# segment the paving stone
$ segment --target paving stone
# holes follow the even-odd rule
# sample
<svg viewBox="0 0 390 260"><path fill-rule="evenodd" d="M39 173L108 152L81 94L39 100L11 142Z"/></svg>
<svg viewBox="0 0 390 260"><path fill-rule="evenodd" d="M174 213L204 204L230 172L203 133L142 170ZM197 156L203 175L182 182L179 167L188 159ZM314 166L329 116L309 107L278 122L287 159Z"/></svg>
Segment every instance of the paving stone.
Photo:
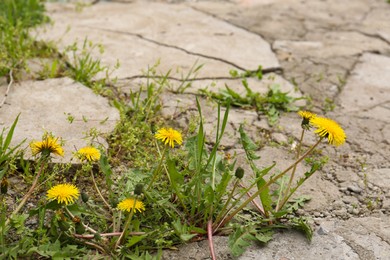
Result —
<svg viewBox="0 0 390 260"><path fill-rule="evenodd" d="M89 7L85 7L83 12L77 12L58 4L48 5L55 26L47 29L40 36L47 40L58 39L62 35L62 48L77 40L81 41L86 37L96 43L101 43L106 50L102 57L102 63L114 67L118 59L122 66L112 74L121 78L142 74L139 70L151 67L160 59L161 65L160 69L164 74L171 69L173 74L187 73L194 64L203 64L204 68L196 74L200 77L228 77L230 69L247 70L256 70L260 64L264 69L280 67L278 61L271 49L270 45L259 36L183 5L169 5L158 3L146 3L142 2L128 3L115 3L103 2ZM69 25L71 29L70 33L64 35Z"/></svg>
<svg viewBox="0 0 390 260"><path fill-rule="evenodd" d="M343 108L344 113L353 114L357 116L374 118L380 120L385 120L390 122L390 114L384 105L388 102L390 102L390 96L384 93L389 93L390 89L388 82L390 81L390 76L387 72L390 68L390 58L385 56L367 53L361 57L359 62L355 69L352 72L342 92L338 98Z"/></svg>
<svg viewBox="0 0 390 260"><path fill-rule="evenodd" d="M321 225L331 232L340 235L353 250L355 252L360 256L356 259L387 259L390 250L389 241L390 237L389 226L390 228L389 216L388 216L382 214L378 217L351 218L345 221L335 220L325 221L321 222Z"/></svg>
<svg viewBox="0 0 390 260"><path fill-rule="evenodd" d="M228 238L224 237L215 237L215 247L218 259L238 259L242 260L261 259L302 259L302 255L307 259L358 259L358 256L342 237L334 233L327 233L321 236L315 232L311 243L309 243L302 233L290 231L275 234L273 239L269 243L264 246L255 245L250 247L238 258L233 257L227 246ZM180 259L208 259L209 255L207 241L203 241L198 243L185 245L181 247L179 252L169 251L164 251L163 259L179 260Z"/></svg>
<svg viewBox="0 0 390 260"><path fill-rule="evenodd" d="M375 169L371 171L367 172L367 178L369 182L384 189L388 189L390 186L390 168L383 168L379 169Z"/></svg>
<svg viewBox="0 0 390 260"><path fill-rule="evenodd" d="M65 142L65 157L60 161L65 162L71 161L72 156L72 152L88 144L88 140L83 140L89 130L94 129L102 133L108 133L112 131L119 117L118 111L109 105L106 99L93 93L94 92L83 85L68 78L62 78L58 79L50 79L42 81L27 81L18 83L13 85L4 105L0 110L1 125L8 128L13 122L20 112L20 117L14 133L13 144L17 144L26 138L26 142L22 147L27 147L30 142L34 140L40 140L45 131L51 132L57 137L61 137ZM68 121L68 115L74 117L73 124ZM31 155L29 148L26 152L27 156ZM100 138L100 141L106 146L104 139Z"/></svg>

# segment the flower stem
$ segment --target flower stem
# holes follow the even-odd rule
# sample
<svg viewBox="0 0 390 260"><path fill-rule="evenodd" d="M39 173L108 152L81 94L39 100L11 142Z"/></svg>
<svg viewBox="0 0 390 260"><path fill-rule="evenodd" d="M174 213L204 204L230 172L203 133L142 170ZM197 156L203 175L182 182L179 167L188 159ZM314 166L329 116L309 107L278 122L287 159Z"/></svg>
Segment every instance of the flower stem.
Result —
<svg viewBox="0 0 390 260"><path fill-rule="evenodd" d="M128 216L126 221L122 232L115 245L115 248L118 248L120 244L122 239L125 235L127 229L131 221L133 214L134 216L134 211L137 200L135 198L134 203L129 215Z"/></svg>
<svg viewBox="0 0 390 260"><path fill-rule="evenodd" d="M112 208L111 207L105 199L101 193L99 188L98 187L94 177L93 170L92 168L91 170L91 175L94 186L99 195L103 202L110 211L112 211Z"/></svg>
<svg viewBox="0 0 390 260"><path fill-rule="evenodd" d="M209 219L207 226L208 241L210 252L210 254L212 258L212 260L216 260L217 259L216 256L213 242L212 235L213 237L212 220L213 219Z"/></svg>
<svg viewBox="0 0 390 260"><path fill-rule="evenodd" d="M169 146L165 146L163 151L162 154L161 159L158 166L153 172L152 179L147 188L145 189L148 190L152 187L152 185L157 178L160 174L162 165L165 157L166 151L168 147Z"/></svg>
<svg viewBox="0 0 390 260"><path fill-rule="evenodd" d="M93 229L81 222L82 226L83 225L86 230L88 230L94 234L98 233L97 231ZM69 214L69 216L73 219L75 217L66 206L64 208L67 214Z"/></svg>
<svg viewBox="0 0 390 260"><path fill-rule="evenodd" d="M295 164L292 170L292 171L287 188L284 193L282 190L283 196L282 201L279 205L279 201L278 203L275 210L277 213L279 210L279 209L283 208L283 207L287 201L293 179L296 171L297 165ZM297 160L300 156L300 154L302 146L303 139L305 131L306 130L302 129L300 140L297 149L297 153L296 158Z"/></svg>
<svg viewBox="0 0 390 260"><path fill-rule="evenodd" d="M39 178L41 175L43 171L46 161L44 160L43 159L39 170L33 181L33 182L28 192L26 193L21 201L15 210L11 213L10 217L6 220L5 225L6 226L8 226L12 217L20 211L30 197L34 191L34 190L37 185Z"/></svg>
<svg viewBox="0 0 390 260"><path fill-rule="evenodd" d="M283 171L283 172L272 178L263 186L249 198L245 201L235 210L229 215L225 218L222 221L218 226L224 227L223 226L225 225L240 211L248 204L258 196L261 192L272 184L278 179L281 177L299 163L309 154L315 149L322 140L322 136L318 141L317 143L316 143L304 154L295 162Z"/></svg>
<svg viewBox="0 0 390 260"><path fill-rule="evenodd" d="M215 223L218 223L221 219L221 218L226 210L230 202L233 197L235 190L237 187L239 183L240 179L237 178L237 179L234 184L233 188L228 197L228 198L225 203L222 209L216 218Z"/></svg>

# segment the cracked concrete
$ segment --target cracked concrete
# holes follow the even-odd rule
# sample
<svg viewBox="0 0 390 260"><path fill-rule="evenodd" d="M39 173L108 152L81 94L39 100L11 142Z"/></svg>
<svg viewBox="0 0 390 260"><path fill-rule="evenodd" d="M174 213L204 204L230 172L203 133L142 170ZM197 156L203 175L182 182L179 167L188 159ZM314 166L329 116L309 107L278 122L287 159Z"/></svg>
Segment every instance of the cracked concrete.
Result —
<svg viewBox="0 0 390 260"><path fill-rule="evenodd" d="M203 88L217 92L227 85L239 93L245 93L240 81L231 77L228 70L256 70L260 64L266 73L263 80L248 79L249 86L262 94L274 83L297 97L308 94L312 99L312 110L334 119L341 124L347 134L347 144L334 148L324 143L318 148L330 158L328 164L305 183L297 195L309 195L312 199L298 214L311 218L315 232L313 242L309 245L302 235L292 232L278 233L270 243L261 247L254 245L239 259L389 259L390 245L390 144L390 101L389 96L390 44L390 5L381 0L357 0L348 2L333 0L290 0L162 1L122 1L100 2L77 13L72 5L47 4L55 26L37 32L39 38L56 41L61 38L59 45L62 50L74 41L82 42L86 36L95 43L102 43L106 53L93 52L94 57L100 57L103 64L113 67L119 58L121 67L112 74L117 78L116 87L125 93L137 89L145 79L141 72L160 60L158 73L166 74L171 68L169 91L162 95L162 116L173 120L178 127L186 129L191 118L196 114L195 95ZM245 163L236 130L244 121L246 131L262 147L258 152L262 157L260 165L269 165L276 157L280 162L279 169L292 160L292 149L300 134L300 119L293 113L284 113L276 127L270 127L264 116L253 111L233 108L230 114L226 137L222 141L225 153L236 154L239 162ZM165 259L209 259L206 240L198 243L185 245L177 252L169 251L164 253ZM210 143L216 116L216 106L206 99L200 98ZM178 90L183 77L194 64L204 64L203 68L190 78L190 86L182 91ZM226 238L216 238L218 259L235 259L227 249ZM316 140L313 136L304 141L307 146ZM69 24L70 32L64 35ZM277 143L278 149L269 145Z"/></svg>

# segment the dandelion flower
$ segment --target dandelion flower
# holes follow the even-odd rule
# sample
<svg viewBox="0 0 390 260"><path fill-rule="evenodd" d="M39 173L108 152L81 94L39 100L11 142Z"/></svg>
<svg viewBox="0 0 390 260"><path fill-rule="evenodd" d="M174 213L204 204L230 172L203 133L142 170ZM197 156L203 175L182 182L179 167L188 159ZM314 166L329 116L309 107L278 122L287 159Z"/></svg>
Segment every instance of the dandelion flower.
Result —
<svg viewBox="0 0 390 260"><path fill-rule="evenodd" d="M32 142L31 141L30 146L33 156L38 155L36 154L40 153L45 156L47 156L53 153L57 155L62 156L64 155L64 151L60 144L57 143L58 138L55 139L49 136L43 139L45 140Z"/></svg>
<svg viewBox="0 0 390 260"><path fill-rule="evenodd" d="M318 136L328 138L328 142L333 145L337 146L341 145L345 142L346 138L346 135L343 129L334 121L330 119L321 117L314 117L310 119L310 124L314 126L314 127L318 129L314 131Z"/></svg>
<svg viewBox="0 0 390 260"><path fill-rule="evenodd" d="M97 161L99 160L101 155L99 150L96 148L91 146L87 146L82 148L77 151L76 156L82 161L89 161L89 162L93 161Z"/></svg>
<svg viewBox="0 0 390 260"><path fill-rule="evenodd" d="M123 211L127 211L129 212L134 208L135 211L137 211L141 212L145 210L145 206L143 202L141 201L136 200L132 198L127 198L120 202L117 206L118 209Z"/></svg>
<svg viewBox="0 0 390 260"><path fill-rule="evenodd" d="M79 197L80 193L78 189L75 185L71 184L60 184L55 186L48 190L47 194L47 198L50 200L57 200L58 203L65 203L66 205L74 203L75 200Z"/></svg>
<svg viewBox="0 0 390 260"><path fill-rule="evenodd" d="M303 129L309 129L310 125L310 119L316 117L317 115L308 111L299 111L298 114L300 116L303 118L301 125Z"/></svg>
<svg viewBox="0 0 390 260"><path fill-rule="evenodd" d="M175 144L174 145L175 142L180 145L182 144L182 137L181 133L171 128L160 128L155 135L155 138L162 141L165 144L167 144L173 148Z"/></svg>

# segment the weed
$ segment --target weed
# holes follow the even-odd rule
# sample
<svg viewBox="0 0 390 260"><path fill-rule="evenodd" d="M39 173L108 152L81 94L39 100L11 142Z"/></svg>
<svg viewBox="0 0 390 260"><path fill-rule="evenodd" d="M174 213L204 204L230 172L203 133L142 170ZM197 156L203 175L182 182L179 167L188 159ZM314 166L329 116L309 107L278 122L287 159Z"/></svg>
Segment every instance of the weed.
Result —
<svg viewBox="0 0 390 260"><path fill-rule="evenodd" d="M246 79L242 79L242 83L246 91L245 95L241 95L230 88L226 85L224 90L220 91L220 93L213 93L206 90L201 90L201 93L214 99L219 101L224 105L230 103L234 106L248 109L253 108L266 116L270 125L275 125L278 121L280 115L280 111L284 111L288 112L292 111L296 111L300 108L296 106L293 103L299 100L304 99L303 97L299 98L295 98L288 95L288 92L281 92L279 85L273 85L269 88L268 92L264 95L254 91L250 88Z"/></svg>
<svg viewBox="0 0 390 260"><path fill-rule="evenodd" d="M29 34L29 29L37 25L48 21L48 17L44 15L44 6L42 2L38 0L5 0L0 2L0 77L3 76L8 75L11 69L15 71L26 69L26 60L32 57L39 55L42 51L36 44Z"/></svg>
<svg viewBox="0 0 390 260"><path fill-rule="evenodd" d="M76 43L72 44L66 48L66 52L70 52L72 59L71 64L73 65L69 68L68 75L73 78L77 81L86 85L86 86L90 86L92 81L97 74L101 72L108 73L108 67L102 66L100 60L93 58L92 53L93 49L99 48L101 54L102 50L103 52L102 46L94 44L86 38L83 43L83 44L80 50Z"/></svg>
<svg viewBox="0 0 390 260"><path fill-rule="evenodd" d="M330 112L334 110L336 106L333 100L328 98L325 98L323 108L324 106L324 113Z"/></svg>

